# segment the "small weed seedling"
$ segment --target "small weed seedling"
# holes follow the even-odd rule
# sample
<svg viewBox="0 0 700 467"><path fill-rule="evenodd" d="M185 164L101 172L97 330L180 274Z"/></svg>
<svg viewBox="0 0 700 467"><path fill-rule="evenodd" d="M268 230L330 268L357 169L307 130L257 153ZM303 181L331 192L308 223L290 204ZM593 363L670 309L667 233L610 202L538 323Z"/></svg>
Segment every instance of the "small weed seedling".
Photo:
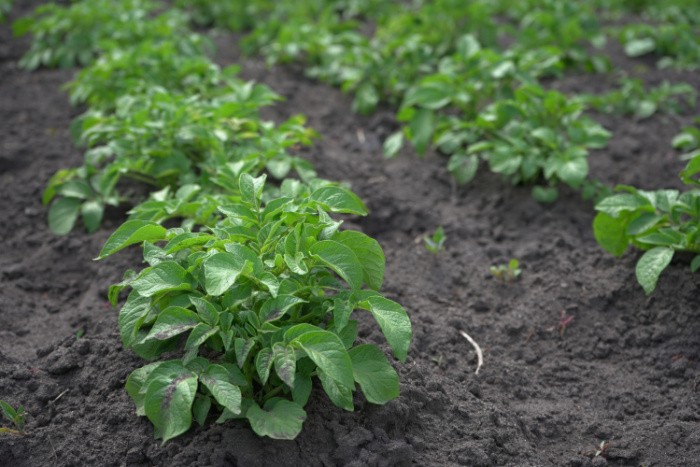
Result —
<svg viewBox="0 0 700 467"><path fill-rule="evenodd" d="M520 264L517 259L511 259L507 264L503 264L491 266L490 271L493 277L501 282L505 283L509 283L513 282L518 279L521 274Z"/></svg>
<svg viewBox="0 0 700 467"><path fill-rule="evenodd" d="M567 316L566 311L562 310L560 314L560 320L558 326L559 333L562 338L563 338L566 331L566 330L571 323L573 321L574 317L573 315L568 315Z"/></svg>
<svg viewBox="0 0 700 467"><path fill-rule="evenodd" d="M4 401L0 400L0 408L5 419L13 424L15 428L0 427L0 435L7 434L22 435L26 434L24 429L26 413L24 407L20 405L16 410L9 404Z"/></svg>
<svg viewBox="0 0 700 467"><path fill-rule="evenodd" d="M436 254L444 249L444 243L446 238L443 227L439 226L435 231L432 236L428 236L424 237L425 248L432 253Z"/></svg>

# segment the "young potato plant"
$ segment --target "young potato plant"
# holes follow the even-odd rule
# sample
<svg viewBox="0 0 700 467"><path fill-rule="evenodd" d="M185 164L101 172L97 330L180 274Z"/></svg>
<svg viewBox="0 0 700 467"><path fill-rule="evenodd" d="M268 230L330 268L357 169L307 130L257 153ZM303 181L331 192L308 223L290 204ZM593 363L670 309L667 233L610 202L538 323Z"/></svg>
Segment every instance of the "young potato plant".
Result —
<svg viewBox="0 0 700 467"><path fill-rule="evenodd" d="M660 57L657 63L658 68L674 67L681 69L694 70L700 68L700 37L697 32L697 25L672 23L654 25L644 24L630 24L621 28L618 33L619 40L623 45L626 54L631 57L637 57L653 53Z"/></svg>
<svg viewBox="0 0 700 467"><path fill-rule="evenodd" d="M18 406L16 409L6 402L0 399L0 410L2 413L4 419L11 423L14 427L14 429L5 427L0 427L0 434L25 435L26 413L24 406Z"/></svg>
<svg viewBox="0 0 700 467"><path fill-rule="evenodd" d="M675 136L672 142L673 147L684 152L680 159L686 160L690 160L700 155L700 118L696 118L695 121L696 125L684 128L682 132Z"/></svg>
<svg viewBox="0 0 700 467"><path fill-rule="evenodd" d="M439 226L431 236L425 236L424 239L425 248L430 252L436 254L444 249L444 245L446 238L443 227Z"/></svg>
<svg viewBox="0 0 700 467"><path fill-rule="evenodd" d="M646 252L638 260L636 268L636 278L648 296L654 291L660 275L670 263L676 252L689 252L696 255L691 262L691 269L694 273L700 266L700 190L692 190L681 193L677 190L661 190L650 192L627 186L618 186L618 193L604 199L596 205L597 214L593 224L595 238L605 250L616 256L621 256L631 245ZM686 177L691 177L693 171L700 172L700 168L691 167L685 171Z"/></svg>
<svg viewBox="0 0 700 467"><path fill-rule="evenodd" d="M513 282L519 278L522 272L519 261L516 259L512 259L506 264L495 265L490 267L490 272L493 277L499 281L505 283L509 283Z"/></svg>
<svg viewBox="0 0 700 467"><path fill-rule="evenodd" d="M378 242L359 232L339 230L340 222L334 221L328 213L366 215L365 205L351 192L335 185L324 185L301 199L283 197L262 201L265 179L242 174L239 181L240 200L233 204L218 207L224 217L216 226L197 232L177 228L168 230L155 223L133 220L120 227L105 244L100 259L133 244L144 243L144 256L149 266L140 272L127 274L124 281L110 289L110 298L114 304L121 289L132 288L118 318L123 343L145 359L153 359L168 354L168 360L156 361L132 372L125 387L136 404L138 415L145 415L154 425L156 436L164 442L189 430L193 420L202 425L209 417L221 423L232 418L247 419L256 434L278 439L293 439L300 433L306 414L304 410L315 378L334 404L346 410L353 411L353 392L358 384L368 402L383 404L399 396L399 378L384 354L376 345L356 343L358 323L352 319L353 310L365 310L374 316L396 358L405 361L412 335L411 323L403 307L378 293L384 278L384 256Z"/></svg>
<svg viewBox="0 0 700 467"><path fill-rule="evenodd" d="M624 78L620 80L618 88L599 95L585 95L577 96L577 99L581 99L587 106L604 113L633 116L636 120L642 120L650 117L658 112L677 114L683 110L684 106L689 108L695 105L697 94L696 90L687 83L673 84L666 81L657 86L646 88L641 79Z"/></svg>
<svg viewBox="0 0 700 467"><path fill-rule="evenodd" d="M94 110L113 110L119 97L128 94L143 94L150 88L159 87L174 93L202 96L208 98L228 93L241 85L235 77L239 68L232 66L223 70L200 52L184 47L182 42L170 40L146 40L127 48L116 48L107 52L86 68L80 71L74 79L64 87L69 90L72 104L87 104Z"/></svg>
<svg viewBox="0 0 700 467"><path fill-rule="evenodd" d="M499 99L482 110L474 121L456 116L449 116L440 121L432 137L441 152L451 155L448 167L459 183L466 183L473 180L481 160L487 161L492 172L500 174L514 184L536 184L532 194L539 202L553 202L558 196L558 184L563 183L575 189L584 188L588 172L588 148L603 148L611 135L602 126L582 115L584 108L582 104L569 100L562 94L555 91L547 91L540 86L532 84L518 88L511 99ZM403 114L410 119L408 132L411 137L432 131L433 116L421 119L420 112Z"/></svg>
<svg viewBox="0 0 700 467"><path fill-rule="evenodd" d="M75 137L88 148L85 157L85 165L79 168L59 171L49 182L43 197L44 204L52 203L49 212L49 225L56 234L67 234L72 228L80 214L88 231L95 231L100 225L105 206L117 205L131 198L121 193L119 182L124 178L144 183L158 190L168 187L174 192L184 185L198 184L204 188L211 183L209 179L228 163L250 160L254 161L256 173L266 169L277 178L283 178L292 170L309 171L307 162L287 154L289 148L309 144L315 133L303 125L303 117L294 117L280 126L260 121L257 109L278 100L278 96L265 86L229 79L227 93L208 99L195 95L191 96L172 94L158 88L151 88L142 94L126 95L119 98L113 114L91 109L74 124Z"/></svg>
<svg viewBox="0 0 700 467"><path fill-rule="evenodd" d="M180 51L186 50L190 56L203 48L202 36L191 33L187 27L188 17L179 10L172 10L155 17L150 17L162 4L146 0L92 0L75 2L66 7L51 2L40 6L29 16L16 21L12 27L16 36L31 34L33 38L31 48L20 61L20 66L32 70L41 66L66 68L78 65L88 65L100 54L108 50L123 48L137 44L145 40L178 40Z"/></svg>

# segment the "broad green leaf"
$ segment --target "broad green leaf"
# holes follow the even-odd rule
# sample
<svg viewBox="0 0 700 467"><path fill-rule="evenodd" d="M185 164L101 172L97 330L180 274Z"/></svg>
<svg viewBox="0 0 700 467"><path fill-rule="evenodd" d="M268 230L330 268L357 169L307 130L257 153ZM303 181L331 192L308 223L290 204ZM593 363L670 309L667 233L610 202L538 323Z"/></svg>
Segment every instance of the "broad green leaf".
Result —
<svg viewBox="0 0 700 467"><path fill-rule="evenodd" d="M627 211L635 211L642 208L653 210L653 207L649 201L639 196L627 193L620 193L607 197L598 203L595 207L596 210L603 212L613 217L617 217L621 213Z"/></svg>
<svg viewBox="0 0 700 467"><path fill-rule="evenodd" d="M206 396L197 395L193 404L192 408L193 416L195 420L200 426L204 426L207 417L211 408L211 401L210 397Z"/></svg>
<svg viewBox="0 0 700 467"><path fill-rule="evenodd" d="M358 304L359 307L367 310L372 314L382 330L396 358L403 362L406 358L412 337L411 323L405 310L402 306L395 302L378 295L369 296L367 300Z"/></svg>
<svg viewBox="0 0 700 467"><path fill-rule="evenodd" d="M473 180L477 172L479 165L479 160L477 155L468 155L461 153L455 153L450 158L448 162L448 169L459 185L463 185Z"/></svg>
<svg viewBox="0 0 700 467"><path fill-rule="evenodd" d="M208 294L214 296L219 296L225 293L236 281L238 277L245 268L246 259L240 256L227 252L222 252L213 255L205 260L203 264L205 283L205 288Z"/></svg>
<svg viewBox="0 0 700 467"><path fill-rule="evenodd" d="M316 258L336 272L340 277L346 281L351 288L355 289L359 289L362 285L364 273L362 265L353 251L346 246L336 241L330 240L324 240L316 243L311 246L310 251Z"/></svg>
<svg viewBox="0 0 700 467"><path fill-rule="evenodd" d="M81 212L83 223L88 231L91 233L96 231L99 227L101 223L104 211L104 207L102 203L96 200L88 200L83 203L81 207Z"/></svg>
<svg viewBox="0 0 700 467"><path fill-rule="evenodd" d="M126 302L120 311L118 319L119 330L123 345L128 348L137 340L138 332L151 310L151 302L150 298L141 296L134 290L129 296Z"/></svg>
<svg viewBox="0 0 700 467"><path fill-rule="evenodd" d="M229 373L227 369L220 365L210 365L204 373L200 375L200 382L209 390L216 401L234 414L239 414L241 411L241 402L242 398L240 388L234 385L229 382Z"/></svg>
<svg viewBox="0 0 700 467"><path fill-rule="evenodd" d="M274 439L290 440L295 438L301 431L303 423L306 418L306 413L302 407L291 401L284 399L273 398L268 401L262 410L255 402L247 409L246 416L249 421L254 432L260 436L267 436Z"/></svg>
<svg viewBox="0 0 700 467"><path fill-rule="evenodd" d="M329 398L336 406L348 411L353 411L354 407L352 393L352 389L343 385L328 375L322 370L319 368L317 371L318 377L322 384L322 386Z"/></svg>
<svg viewBox="0 0 700 467"><path fill-rule="evenodd" d="M697 255L692 259L691 264L691 272L695 273L696 272L700 269L700 255Z"/></svg>
<svg viewBox="0 0 700 467"><path fill-rule="evenodd" d="M11 422L15 420L17 416L17 413L15 409L10 405L4 401L0 400L0 408L3 414L7 420Z"/></svg>
<svg viewBox="0 0 700 467"><path fill-rule="evenodd" d="M631 40L625 43L624 48L626 54L631 57L637 57L653 52L656 48L656 42L651 38L640 38Z"/></svg>
<svg viewBox="0 0 700 467"><path fill-rule="evenodd" d="M532 195L535 200L541 203L545 204L552 203L557 200L558 196L558 191L556 187L536 186L532 188Z"/></svg>
<svg viewBox="0 0 700 467"><path fill-rule="evenodd" d="M428 109L436 110L444 107L452 101L453 92L448 83L437 81L425 82L409 90L402 105L406 107L419 106Z"/></svg>
<svg viewBox="0 0 700 467"><path fill-rule="evenodd" d="M192 330L186 342L185 346L185 350L195 349L201 345L205 342L211 337L215 335L219 332L219 327L213 327L208 324L204 323L198 323Z"/></svg>
<svg viewBox="0 0 700 467"><path fill-rule="evenodd" d="M418 110L410 122L409 126L412 137L412 142L416 150L419 155L424 155L431 143L434 130L434 112L429 109L423 108Z"/></svg>
<svg viewBox="0 0 700 467"><path fill-rule="evenodd" d="M273 363L274 360L272 350L269 348L262 348L257 354L255 358L255 364L256 370L262 385L266 384L267 380L268 380Z"/></svg>
<svg viewBox="0 0 700 467"><path fill-rule="evenodd" d="M312 390L312 380L310 376L297 372L294 379L294 387L292 390L292 397L294 401L301 406L304 407L308 401Z"/></svg>
<svg viewBox="0 0 700 467"><path fill-rule="evenodd" d="M188 290L192 288L191 276L177 263L173 261L165 261L146 269L131 283L132 288L138 292L142 296L150 297L160 292L180 290Z"/></svg>
<svg viewBox="0 0 700 467"><path fill-rule="evenodd" d="M599 245L608 252L618 257L627 250L629 244L629 240L626 232L627 228L626 222L622 219L613 217L604 212L599 212L594 219L593 226L594 236Z"/></svg>
<svg viewBox="0 0 700 467"><path fill-rule="evenodd" d="M336 234L333 239L349 248L353 251L360 262L363 270L363 279L367 286L375 290L379 290L383 284L385 267L385 257L381 247L377 241L361 232L349 230L345 230Z"/></svg>
<svg viewBox="0 0 700 467"><path fill-rule="evenodd" d="M328 185L320 188L316 190L311 194L310 198L319 203L330 211L335 212L349 214L353 214L365 216L368 212L366 207L359 197L349 190L338 186Z"/></svg>
<svg viewBox="0 0 700 467"><path fill-rule="evenodd" d="M639 235L643 234L658 224L662 220L664 219L664 216L658 215L654 213L644 213L629 223L626 233L631 236Z"/></svg>
<svg viewBox="0 0 700 467"><path fill-rule="evenodd" d="M674 254L674 250L666 247L656 247L644 253L637 263L636 268L636 276L638 281L647 295L651 294L655 288L661 273L670 263Z"/></svg>
<svg viewBox="0 0 700 467"><path fill-rule="evenodd" d="M589 169L587 160L584 158L577 158L564 162L557 170L557 176L568 185L574 188L578 188L588 175L588 171Z"/></svg>
<svg viewBox="0 0 700 467"><path fill-rule="evenodd" d="M259 315L261 321L274 320L281 318L291 308L301 303L306 303L306 300L291 295L281 294L264 302L260 310Z"/></svg>
<svg viewBox="0 0 700 467"><path fill-rule="evenodd" d="M168 363L160 362L155 362L134 370L127 379L125 389L136 405L136 413L140 416L145 416L145 406L146 388L144 386L150 374L158 367Z"/></svg>
<svg viewBox="0 0 700 467"><path fill-rule="evenodd" d="M279 378L292 389L294 388L294 383L296 368L296 354L294 348L290 346L286 346L277 342L273 347L274 361L275 371Z"/></svg>
<svg viewBox="0 0 700 467"><path fill-rule="evenodd" d="M236 357L236 362L239 368L243 368L250 352L255 345L255 340L251 339L236 338L234 341L234 349Z"/></svg>
<svg viewBox="0 0 700 467"><path fill-rule="evenodd" d="M54 202L49 209L48 218L49 227L54 234L59 235L66 235L72 230L79 214L82 201L77 198L61 198Z"/></svg>
<svg viewBox="0 0 700 467"><path fill-rule="evenodd" d="M195 328L201 322L199 317L196 313L184 308L175 306L171 306L160 313L155 323L147 335L146 340L165 340Z"/></svg>
<svg viewBox="0 0 700 467"><path fill-rule="evenodd" d="M394 369L389 363L385 355L380 349L373 345L367 344L350 349L349 352L353 366L353 372L355 380L360 386L367 400L372 403L379 404L383 404L399 396L399 379L398 375Z"/></svg>
<svg viewBox="0 0 700 467"><path fill-rule="evenodd" d="M337 335L331 332L318 329L320 330L307 332L295 338L289 345L302 349L313 362L331 378L346 388L352 389L354 385L351 360L342 342Z"/></svg>
<svg viewBox="0 0 700 467"><path fill-rule="evenodd" d="M398 131L389 136L385 141L383 145L383 153L385 158L392 158L396 156L400 150L403 145L404 139L402 131Z"/></svg>
<svg viewBox="0 0 700 467"><path fill-rule="evenodd" d="M130 220L121 225L109 238L102 249L97 259L102 259L130 245L147 241L153 242L164 239L167 231L164 227L154 223L140 220Z"/></svg>
<svg viewBox="0 0 700 467"><path fill-rule="evenodd" d="M266 177L265 175L256 178L247 173L242 173L239 179L239 186L242 198L246 203L255 207L255 208L259 208Z"/></svg>
<svg viewBox="0 0 700 467"><path fill-rule="evenodd" d="M145 400L145 411L146 415L155 427L156 431L165 442L185 432L190 428L192 421L192 408L197 388L197 378L195 374L183 367L182 371L178 375L166 374L158 374L159 369L154 370L149 377Z"/></svg>

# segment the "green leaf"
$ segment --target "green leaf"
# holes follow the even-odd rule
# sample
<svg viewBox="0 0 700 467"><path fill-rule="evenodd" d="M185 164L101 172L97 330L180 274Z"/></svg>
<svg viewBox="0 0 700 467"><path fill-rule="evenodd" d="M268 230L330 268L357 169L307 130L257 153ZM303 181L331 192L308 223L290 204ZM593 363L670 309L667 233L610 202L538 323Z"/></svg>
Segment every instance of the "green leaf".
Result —
<svg viewBox="0 0 700 467"><path fill-rule="evenodd" d="M692 260L691 263L690 268L691 266L691 272L695 273L696 272L700 269L700 255L696 255Z"/></svg>
<svg viewBox="0 0 700 467"><path fill-rule="evenodd" d="M81 211L83 222L87 230L91 233L96 231L99 227L101 223L104 211L104 207L102 203L96 200L90 200L84 202L81 207Z"/></svg>
<svg viewBox="0 0 700 467"><path fill-rule="evenodd" d="M296 354L294 348L290 346L286 346L277 342L273 347L275 373L279 376L279 378L292 389L294 388L294 383L296 368Z"/></svg>
<svg viewBox="0 0 700 467"><path fill-rule="evenodd" d="M102 259L130 245L146 241L153 242L164 239L167 231L164 227L154 223L140 220L130 220L121 225L109 238L102 249L97 259Z"/></svg>
<svg viewBox="0 0 700 467"><path fill-rule="evenodd" d="M259 208L266 177L265 175L255 178L247 173L242 173L239 179L239 188L244 202L257 208Z"/></svg>
<svg viewBox="0 0 700 467"><path fill-rule="evenodd" d="M292 397L294 401L302 407L306 405L310 396L312 389L312 381L310 376L300 373L296 373L294 380L294 387L292 390Z"/></svg>
<svg viewBox="0 0 700 467"><path fill-rule="evenodd" d="M410 122L409 126L412 137L412 141L417 153L420 155L424 155L431 143L434 130L434 112L429 109L423 108L418 110Z"/></svg>
<svg viewBox="0 0 700 467"><path fill-rule="evenodd" d="M288 310L301 303L306 303L306 301L293 295L281 294L264 302L260 310L259 315L261 321L280 319Z"/></svg>
<svg viewBox="0 0 700 467"><path fill-rule="evenodd" d="M174 306L167 308L158 315L158 318L146 337L146 340L165 340L195 328L201 322L197 314L185 308Z"/></svg>
<svg viewBox="0 0 700 467"><path fill-rule="evenodd" d="M157 368L162 365L169 364L166 362L156 362L134 370L129 376L126 382L125 389L136 405L136 413L140 416L145 416L145 405L146 389L145 384L150 374Z"/></svg>
<svg viewBox="0 0 700 467"><path fill-rule="evenodd" d="M351 360L342 342L337 335L331 332L318 329L320 330L307 332L295 338L289 345L301 348L312 361L331 378L343 386L350 389L354 388L354 383Z"/></svg>
<svg viewBox="0 0 700 467"><path fill-rule="evenodd" d="M54 234L59 235L66 235L72 230L79 214L82 201L77 198L61 198L53 203L49 209L48 218L49 227Z"/></svg>
<svg viewBox="0 0 700 467"><path fill-rule="evenodd" d="M209 390L216 401L234 414L239 414L241 411L241 402L242 398L240 388L234 385L229 382L229 373L227 369L220 365L210 365L204 373L200 375L200 382Z"/></svg>
<svg viewBox="0 0 700 467"><path fill-rule="evenodd" d="M353 251L346 246L336 241L330 240L323 240L312 245L309 251L313 255L321 262L333 270L354 289L359 289L362 285L364 274L362 265Z"/></svg>
<svg viewBox="0 0 700 467"><path fill-rule="evenodd" d="M13 407L4 401L0 400L0 409L1 409L4 416L8 421L13 422L17 416L17 413Z"/></svg>
<svg viewBox="0 0 700 467"><path fill-rule="evenodd" d="M404 139L402 131L397 131L388 137L385 141L383 145L383 154L385 158L391 158L395 157L403 146Z"/></svg>
<svg viewBox="0 0 700 467"><path fill-rule="evenodd" d="M406 358L412 337L411 323L405 310L402 306L395 302L378 295L369 296L367 300L358 304L359 307L367 310L372 314L382 330L396 358L403 362Z"/></svg>
<svg viewBox="0 0 700 467"><path fill-rule="evenodd" d="M409 90L402 105L406 107L419 106L428 109L436 110L444 107L451 102L453 94L452 90L446 82L434 81L432 82L425 82Z"/></svg>
<svg viewBox="0 0 700 467"><path fill-rule="evenodd" d="M132 288L137 291L140 295L148 297L152 296L160 292L182 290L188 290L192 288L191 278L187 272L177 263L173 261L164 261L152 267L144 269L141 273L131 284Z"/></svg>
<svg viewBox="0 0 700 467"><path fill-rule="evenodd" d="M193 404L192 410L195 421L201 426L204 426L207 417L211 408L212 403L210 397L206 396L197 395Z"/></svg>
<svg viewBox="0 0 700 467"><path fill-rule="evenodd" d="M379 404L383 404L399 396L399 379L398 375L394 369L389 363L385 355L380 349L373 345L367 344L357 346L349 351L353 366L353 372L355 380L360 386L367 400L372 403Z"/></svg>
<svg viewBox="0 0 700 467"><path fill-rule="evenodd" d="M306 418L306 413L302 407L291 401L277 398L273 398L268 401L262 410L255 402L247 409L246 416L249 421L254 432L260 436L267 436L274 439L290 440L295 438L301 431L303 423Z"/></svg>
<svg viewBox="0 0 700 467"><path fill-rule="evenodd" d="M198 384L196 375L183 367L179 374L161 373L159 368L155 369L149 376L145 399L145 411L146 415L156 428L156 432L165 442L185 432L190 428L192 421L192 408Z"/></svg>
<svg viewBox="0 0 700 467"><path fill-rule="evenodd" d="M479 160L477 155L468 155L461 153L455 153L450 158L448 162L448 169L459 185L463 185L473 180L477 172L479 165Z"/></svg>
<svg viewBox="0 0 700 467"><path fill-rule="evenodd" d="M349 214L354 214L363 216L368 213L367 208L357 195L346 189L338 186L328 185L315 190L310 197L313 200L318 202L328 210L334 212Z"/></svg>
<svg viewBox="0 0 700 467"><path fill-rule="evenodd" d="M608 252L618 257L627 250L629 243L629 239L627 235L627 225L625 220L613 217L604 212L599 212L594 219L593 226L594 236L599 245Z"/></svg>
<svg viewBox="0 0 700 467"><path fill-rule="evenodd" d="M541 203L545 204L552 203L557 200L558 196L558 191L556 187L536 186L532 188L532 195L535 200Z"/></svg>
<svg viewBox="0 0 700 467"><path fill-rule="evenodd" d="M245 268L246 260L244 257L227 252L220 252L206 259L203 263L204 277L205 278L204 285L208 295L219 296L225 293L236 281L238 277Z"/></svg>
<svg viewBox="0 0 700 467"><path fill-rule="evenodd" d="M589 169L587 160L584 158L577 158L564 162L557 170L557 176L568 185L574 188L578 188L585 179L587 177Z"/></svg>
<svg viewBox="0 0 700 467"><path fill-rule="evenodd" d="M234 349L236 357L236 362L239 367L243 368L250 352L255 345L255 340L251 339L236 338L234 341Z"/></svg>
<svg viewBox="0 0 700 467"><path fill-rule="evenodd" d="M339 383L319 368L317 371L318 377L322 384L322 386L329 398L336 406L348 411L353 411L354 407L352 393L352 389Z"/></svg>
<svg viewBox="0 0 700 467"><path fill-rule="evenodd" d="M636 276L639 283L643 288L647 295L651 294L655 288L661 273L670 263L674 254L674 249L665 247L656 247L644 253L637 263L636 268Z"/></svg>
<svg viewBox="0 0 700 467"><path fill-rule="evenodd" d="M211 337L215 335L219 332L219 327L213 327L208 324L204 323L198 323L192 330L186 342L185 346L185 350L189 350L197 348L205 342Z"/></svg>
<svg viewBox="0 0 700 467"><path fill-rule="evenodd" d="M624 48L626 54L631 57L638 57L652 52L656 49L656 45L655 41L651 38L643 38L631 40L625 43Z"/></svg>
<svg viewBox="0 0 700 467"><path fill-rule="evenodd" d="M151 302L150 298L141 296L135 290L129 296L126 302L120 311L118 319L119 330L123 345L128 348L132 346L138 339L138 332L151 310Z"/></svg>
<svg viewBox="0 0 700 467"><path fill-rule="evenodd" d="M361 232L349 230L345 230L336 234L333 239L346 246L352 250L361 264L363 271L363 281L372 289L379 290L383 284L385 267L385 257L381 247L377 241Z"/></svg>
<svg viewBox="0 0 700 467"><path fill-rule="evenodd" d="M626 193L621 193L606 197L598 203L595 207L596 210L606 213L611 216L616 217L621 213L627 211L635 211L641 208L645 208L653 210L651 203L647 200L637 195Z"/></svg>
<svg viewBox="0 0 700 467"><path fill-rule="evenodd" d="M273 363L273 354L271 348L262 348L257 354L255 358L255 364L256 370L262 385L266 384L267 380L268 380Z"/></svg>

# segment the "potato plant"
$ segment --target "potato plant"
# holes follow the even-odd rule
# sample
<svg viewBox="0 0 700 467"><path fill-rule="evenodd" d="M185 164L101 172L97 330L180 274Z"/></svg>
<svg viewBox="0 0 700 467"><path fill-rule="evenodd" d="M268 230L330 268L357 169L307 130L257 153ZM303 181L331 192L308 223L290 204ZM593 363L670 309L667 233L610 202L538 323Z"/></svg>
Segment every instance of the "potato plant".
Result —
<svg viewBox="0 0 700 467"><path fill-rule="evenodd" d="M353 410L352 394L356 382L369 402L383 404L399 395L399 378L380 349L373 344L356 344L357 322L351 319L354 309L366 310L374 316L395 356L405 361L411 338L411 324L403 307L379 294L384 275L384 256L378 242L359 232L339 230L340 222L334 221L327 213L366 214L365 206L353 193L333 185L322 186L303 199L281 197L262 203L265 179L242 174L239 182L240 202L218 207L225 217L213 227L197 232L180 229L166 229L155 223L129 220L109 238L100 257L108 256L132 243L144 243L144 257L150 266L111 289L113 303L121 289L128 286L132 290L118 317L123 344L149 360L177 350L183 357L152 363L133 372L127 382L127 390L136 403L138 414L147 416L156 429L156 436L165 441L186 431L194 419L202 425L211 412L219 423L232 418L247 418L256 434L279 439L292 439L300 433L313 378L317 379L332 402L343 409Z"/></svg>
<svg viewBox="0 0 700 467"><path fill-rule="evenodd" d="M636 272L637 280L647 294L651 294L655 289L659 276L670 263L676 252L688 252L695 255L691 262L691 269L694 273L700 266L700 190L692 190L682 193L677 190L660 190L649 192L626 186L619 186L618 193L606 198L596 205L597 214L593 223L595 238L606 251L618 256L625 252L631 245L646 252L637 261Z"/></svg>
<svg viewBox="0 0 700 467"><path fill-rule="evenodd" d="M15 35L20 36L31 34L34 38L30 49L20 61L20 66L32 70L41 66L66 68L78 65L88 65L100 54L111 49L118 49L134 45L146 40L178 40L181 51L186 50L190 53L200 51L204 45L201 36L192 33L187 26L188 17L178 10L173 10L151 18L161 3L148 0L93 0L75 2L67 6L50 3L38 7L32 15L16 21L13 26Z"/></svg>

